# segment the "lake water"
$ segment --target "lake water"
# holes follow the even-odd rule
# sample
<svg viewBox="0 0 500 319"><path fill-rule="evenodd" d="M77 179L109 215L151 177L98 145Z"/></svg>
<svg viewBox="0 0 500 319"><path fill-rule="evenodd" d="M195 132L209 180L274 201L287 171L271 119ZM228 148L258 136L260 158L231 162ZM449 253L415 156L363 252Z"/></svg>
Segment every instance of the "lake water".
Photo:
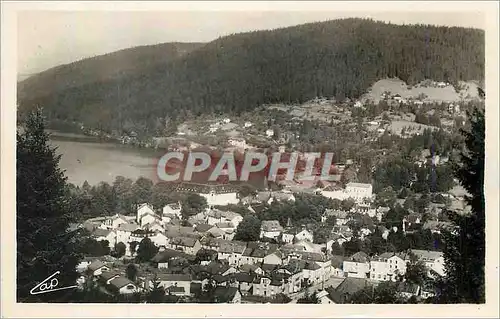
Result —
<svg viewBox="0 0 500 319"><path fill-rule="evenodd" d="M82 135L72 134L67 134L54 133L50 143L57 147L57 153L62 155L60 163L60 167L64 170L69 182L79 186L86 180L92 185L104 181L110 183L114 181L117 176L123 176L134 180L141 176L154 180L156 177L156 162L160 155L153 151L145 149L138 149L118 144L97 142L91 138Z"/></svg>

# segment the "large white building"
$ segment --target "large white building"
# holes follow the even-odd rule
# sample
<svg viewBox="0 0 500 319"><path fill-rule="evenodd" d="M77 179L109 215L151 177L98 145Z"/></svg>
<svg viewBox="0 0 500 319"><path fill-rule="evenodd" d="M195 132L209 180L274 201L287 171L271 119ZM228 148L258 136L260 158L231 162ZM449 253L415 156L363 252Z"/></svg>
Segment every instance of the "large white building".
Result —
<svg viewBox="0 0 500 319"><path fill-rule="evenodd" d="M371 184L361 183L348 183L344 189L338 189L331 186L324 188L321 192L322 196L333 199L344 200L351 198L358 202L362 202L362 201L371 199L373 194L373 189Z"/></svg>
<svg viewBox="0 0 500 319"><path fill-rule="evenodd" d="M205 198L208 206L224 206L230 204L238 204L239 200L237 196L237 188L231 185L225 184L209 184L187 183L180 183L175 187L171 190L178 192L195 193Z"/></svg>

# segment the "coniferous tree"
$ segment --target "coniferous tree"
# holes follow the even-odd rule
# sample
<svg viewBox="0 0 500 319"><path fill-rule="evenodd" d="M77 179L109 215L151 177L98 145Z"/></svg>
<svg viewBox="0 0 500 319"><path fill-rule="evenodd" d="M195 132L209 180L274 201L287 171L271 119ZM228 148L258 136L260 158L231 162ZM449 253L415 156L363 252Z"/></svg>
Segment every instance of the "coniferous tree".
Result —
<svg viewBox="0 0 500 319"><path fill-rule="evenodd" d="M484 183L484 159L485 123L483 111L476 108L469 116L471 126L469 130L461 130L465 138L466 150L462 151L460 163L455 165L455 174L461 184L470 194L466 199L473 211L468 215L460 215L453 212L449 212L449 217L455 227L453 231L445 233L445 247L444 252L446 276L441 285L440 301L452 303L485 303L484 281L485 247L485 228Z"/></svg>
<svg viewBox="0 0 500 319"><path fill-rule="evenodd" d="M49 145L49 135L45 131L45 126L41 108L29 115L21 129L17 134L17 173L16 186L17 196L16 200L17 206L16 218L17 224L17 302L57 301L63 299L72 293L70 289L43 294L31 295L30 290L45 279L56 272L61 271L57 278L59 287L70 286L74 285L77 275L75 270L79 257L75 250L74 232L67 232L70 219L70 211L66 195L66 178L63 172L59 167L60 156L56 154L55 149Z"/></svg>

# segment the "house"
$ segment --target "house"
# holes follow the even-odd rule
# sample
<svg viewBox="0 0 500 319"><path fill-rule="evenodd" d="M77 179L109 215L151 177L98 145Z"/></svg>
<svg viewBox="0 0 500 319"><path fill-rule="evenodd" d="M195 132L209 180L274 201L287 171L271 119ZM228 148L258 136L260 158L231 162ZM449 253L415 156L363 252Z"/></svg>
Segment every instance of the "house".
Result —
<svg viewBox="0 0 500 319"><path fill-rule="evenodd" d="M137 217L136 221L140 224L141 223L141 219L143 215L149 214L153 216L155 216L155 212L153 207L150 204L146 203L142 203L144 204L140 204L137 208L137 213L136 217Z"/></svg>
<svg viewBox="0 0 500 319"><path fill-rule="evenodd" d="M225 287L219 286L215 288L214 292L215 302L218 303L226 303L237 304L241 303L241 294L238 289L239 288L231 287Z"/></svg>
<svg viewBox="0 0 500 319"><path fill-rule="evenodd" d="M124 277L116 277L109 282L109 285L113 288L111 289L121 294L131 294L137 292L138 292L138 288L133 282L128 279Z"/></svg>
<svg viewBox="0 0 500 319"><path fill-rule="evenodd" d="M159 286L165 288L166 292L174 295L178 295L189 296L191 293L190 288L192 279L190 275L182 274L174 274L158 273L157 276L157 281L159 282Z"/></svg>
<svg viewBox="0 0 500 319"><path fill-rule="evenodd" d="M181 207L180 203L172 203L164 206L162 212L163 217L167 217L171 219L172 219L175 217L179 218L179 220L182 216L181 213Z"/></svg>
<svg viewBox="0 0 500 319"><path fill-rule="evenodd" d="M105 271L107 272L102 272L99 277L99 278L105 285L109 285L112 280L120 276L120 275L118 272L114 271Z"/></svg>
<svg viewBox="0 0 500 319"><path fill-rule="evenodd" d="M347 277L335 288L331 287L326 289L329 293L329 298L335 303L341 304L344 303L348 303L351 297L364 289L372 286L369 281L365 278L359 278Z"/></svg>
<svg viewBox="0 0 500 319"><path fill-rule="evenodd" d="M165 230L163 226L162 226L158 220L155 220L155 221L148 223L143 226L144 229L147 230L154 232L164 232Z"/></svg>
<svg viewBox="0 0 500 319"><path fill-rule="evenodd" d="M93 274L91 275L97 276L101 275L104 272L109 271L109 267L105 265L102 261L98 260L95 260L88 265L87 269Z"/></svg>
<svg viewBox="0 0 500 319"><path fill-rule="evenodd" d="M278 250L277 250L273 252L264 257L263 262L264 264L273 265L281 265L283 262L283 258L284 260L282 253Z"/></svg>
<svg viewBox="0 0 500 319"><path fill-rule="evenodd" d="M289 229L283 232L282 237L282 241L285 243L291 243L294 241L300 241L304 240L306 241L313 242L313 234L306 229L305 227L300 227L302 228L297 228Z"/></svg>
<svg viewBox="0 0 500 319"><path fill-rule="evenodd" d="M255 279L253 283L253 295L257 296L270 297L274 296L283 292L284 288L284 283L276 278L268 277L261 277Z"/></svg>
<svg viewBox="0 0 500 319"><path fill-rule="evenodd" d="M231 119L229 118L224 118L223 121L224 124L227 124L231 122Z"/></svg>
<svg viewBox="0 0 500 319"><path fill-rule="evenodd" d="M235 283L236 283L241 294L245 295L249 294L252 287L253 287L253 283L255 279L258 276L254 273L253 273L239 272L241 273L236 273L232 274L232 277Z"/></svg>
<svg viewBox="0 0 500 319"><path fill-rule="evenodd" d="M264 275L264 271L258 266L253 264L243 264L239 266L238 269L240 272L241 273L246 273L260 275Z"/></svg>
<svg viewBox="0 0 500 319"><path fill-rule="evenodd" d="M200 242L198 239L190 237L178 237L174 238L171 238L168 244L167 243L167 248L170 248L175 250L179 250L184 252L187 254L196 255L196 254L202 247Z"/></svg>
<svg viewBox="0 0 500 319"><path fill-rule="evenodd" d="M102 226L106 229L115 229L121 224L129 223L128 222L128 221L124 216L117 214L115 215L110 217L105 220Z"/></svg>
<svg viewBox="0 0 500 319"><path fill-rule="evenodd" d="M349 182L351 183L347 183L345 190L346 193L348 198L352 198L358 201L359 201L372 198L372 194L373 188L371 184L363 183L355 183Z"/></svg>
<svg viewBox="0 0 500 319"><path fill-rule="evenodd" d="M99 229L95 229L91 236L91 237L97 241L108 241L110 249L114 247L116 243L116 234L115 232L111 230L103 229L97 228Z"/></svg>
<svg viewBox="0 0 500 319"><path fill-rule="evenodd" d="M166 247L169 241L169 238L165 236L162 232L155 231L154 234L155 235L149 236L149 237L151 241L155 246L160 247Z"/></svg>
<svg viewBox="0 0 500 319"><path fill-rule="evenodd" d="M367 254L363 252L358 252L353 255L348 259L343 261L343 270L346 276L348 277L363 278L367 278L370 271L370 267L369 258Z"/></svg>
<svg viewBox="0 0 500 319"><path fill-rule="evenodd" d="M443 253L438 251L420 250L416 250L412 249L411 252L413 254L420 260L424 262L428 269L434 271L440 276L445 276L444 259Z"/></svg>
<svg viewBox="0 0 500 319"><path fill-rule="evenodd" d="M263 238L277 239L283 231L283 227L279 224L279 221L275 220L266 220L268 221L263 221L262 220L260 237Z"/></svg>
<svg viewBox="0 0 500 319"><path fill-rule="evenodd" d="M127 223L125 224L120 224L116 230L115 229L116 235L116 242L130 243L130 237L132 233L141 227L137 224L133 223Z"/></svg>
<svg viewBox="0 0 500 319"><path fill-rule="evenodd" d="M146 224L152 224L161 220L161 218L155 214L154 213L146 212L139 217L139 222L140 226L144 228Z"/></svg>
<svg viewBox="0 0 500 319"><path fill-rule="evenodd" d="M220 241L218 249L218 260L227 260L230 266L236 266L240 265L240 262L244 252L246 249L246 243L242 242L234 241Z"/></svg>
<svg viewBox="0 0 500 319"><path fill-rule="evenodd" d="M237 196L238 188L232 185L228 184L216 184L194 183L184 182L182 183L175 183L175 185L171 185L170 189L172 192L185 193L195 193L205 198L209 207L218 206L225 206L229 204L238 204L239 200Z"/></svg>
<svg viewBox="0 0 500 319"><path fill-rule="evenodd" d="M253 123L252 123L248 121L247 120L244 124L244 128L249 128L253 126Z"/></svg>
<svg viewBox="0 0 500 319"><path fill-rule="evenodd" d="M400 282L397 288L397 294L401 297L405 298L418 297L420 294L421 288L419 285L406 282Z"/></svg>
<svg viewBox="0 0 500 319"><path fill-rule="evenodd" d="M249 242L245 250L242 255L240 263L243 264L261 264L266 256L270 255L278 249L278 245L265 242Z"/></svg>
<svg viewBox="0 0 500 319"><path fill-rule="evenodd" d="M265 132L266 136L269 137L273 137L274 135L274 130L272 129L267 129Z"/></svg>
<svg viewBox="0 0 500 319"><path fill-rule="evenodd" d="M205 214L207 219L207 224L211 225L215 225L218 223L230 223L236 228L243 219L242 215L238 213L230 211L225 211L217 209L212 208Z"/></svg>
<svg viewBox="0 0 500 319"><path fill-rule="evenodd" d="M173 260L183 258L187 260L191 260L191 261L195 259L195 255L190 255L178 250L175 250L167 248L157 253L151 260L152 263L155 264L158 269L165 269L169 268L169 263Z"/></svg>

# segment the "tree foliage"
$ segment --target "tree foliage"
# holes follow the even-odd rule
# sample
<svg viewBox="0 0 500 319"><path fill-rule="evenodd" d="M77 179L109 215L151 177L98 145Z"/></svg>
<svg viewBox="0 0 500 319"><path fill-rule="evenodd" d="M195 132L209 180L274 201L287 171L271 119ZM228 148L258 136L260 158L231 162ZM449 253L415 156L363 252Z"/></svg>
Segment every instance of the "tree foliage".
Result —
<svg viewBox="0 0 500 319"><path fill-rule="evenodd" d="M470 194L466 199L472 210L471 215L460 215L450 211L449 217L455 227L454 230L445 233L445 248L444 252L446 276L440 296L441 301L453 303L485 303L484 270L485 258L485 215L484 192L485 124L484 111L477 109L467 117L470 119L470 129L461 131L465 138L466 147L461 154L460 162L455 165L455 174L461 184Z"/></svg>
<svg viewBox="0 0 500 319"><path fill-rule="evenodd" d="M256 217L252 215L246 215L243 219L238 225L234 239L234 240L249 241L259 241L260 235L261 221Z"/></svg>
<svg viewBox="0 0 500 319"><path fill-rule="evenodd" d="M69 204L66 198L67 193L66 178L59 166L60 157L49 143L49 135L44 131L45 127L42 110L38 109L27 118L26 123L21 123L23 129L17 133L16 192L16 200L17 210L16 214L17 262L17 302L29 302L57 300L70 292L62 291L46 294L32 295L28 292L38 284L57 271L61 272L58 278L60 286L73 286L77 276L75 269L80 256L76 252L74 233L66 231L71 220L71 213Z"/></svg>

